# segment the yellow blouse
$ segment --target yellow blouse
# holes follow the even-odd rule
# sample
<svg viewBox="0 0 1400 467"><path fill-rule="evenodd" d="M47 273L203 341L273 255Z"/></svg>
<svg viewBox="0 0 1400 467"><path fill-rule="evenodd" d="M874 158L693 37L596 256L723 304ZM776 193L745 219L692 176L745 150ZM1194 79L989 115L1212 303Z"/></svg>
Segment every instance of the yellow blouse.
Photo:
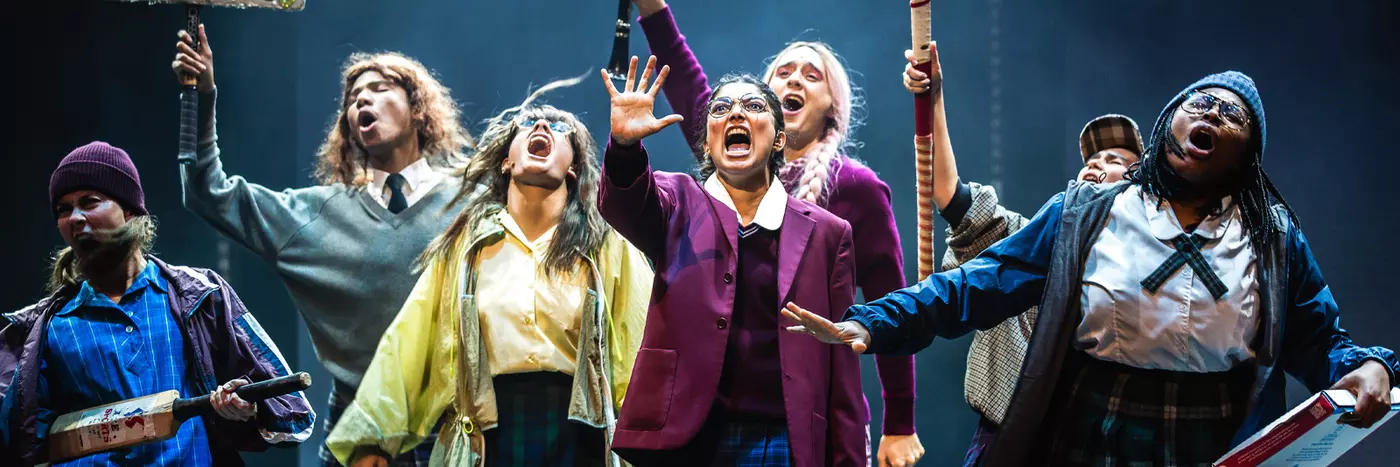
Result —
<svg viewBox="0 0 1400 467"><path fill-rule="evenodd" d="M326 440L326 444L341 464L348 464L356 446L378 446L381 450L396 455L412 449L427 437L456 396L458 380L458 333L460 301L460 268L453 259L435 258L430 261L404 305L379 342L375 356L362 381L355 398ZM649 263L639 250L615 233L610 233L595 259L600 275L601 293L606 315L603 324L607 329L610 358L609 381L613 405L622 407L645 325L653 278ZM483 412L497 413L493 406L468 407L480 419ZM473 239L466 235L457 242L457 251L465 251ZM488 274L477 274L478 300L483 299L480 286Z"/></svg>
<svg viewBox="0 0 1400 467"><path fill-rule="evenodd" d="M531 242L508 213L503 209L498 218L506 233L503 240L482 249L477 258L477 304L491 375L545 371L555 371L572 375L575 369L583 303L588 275L583 271L562 277L548 277L542 265L555 231L553 227Z"/></svg>

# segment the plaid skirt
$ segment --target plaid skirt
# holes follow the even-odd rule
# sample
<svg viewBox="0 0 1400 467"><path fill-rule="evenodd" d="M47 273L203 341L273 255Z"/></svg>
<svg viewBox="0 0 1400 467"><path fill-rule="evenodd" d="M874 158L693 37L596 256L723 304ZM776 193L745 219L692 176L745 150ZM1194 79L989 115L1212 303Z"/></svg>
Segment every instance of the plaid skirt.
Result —
<svg viewBox="0 0 1400 467"><path fill-rule="evenodd" d="M712 412L700 430L686 446L671 450L617 450L618 454L629 463L637 467L731 467L791 467L792 459L786 423L782 421L732 419L717 410Z"/></svg>
<svg viewBox="0 0 1400 467"><path fill-rule="evenodd" d="M442 421L440 420L429 436L413 450L400 455L391 460L390 467L427 467L438 434L442 426ZM324 427L326 436L332 431L336 423L353 399L353 393L346 397L339 397L338 387L333 386L329 398L329 408ZM319 449L319 456L322 467L343 467L335 458L323 441Z"/></svg>
<svg viewBox="0 0 1400 467"><path fill-rule="evenodd" d="M1059 415L1047 420L1047 433L1054 433L1050 451L1051 464L1069 466L1208 466L1229 450L1233 436L1245 418L1253 374L1251 365L1240 365L1234 370L1216 373L1196 373L1141 369L1096 359L1080 352L1071 352L1066 358L1064 375L1068 377L1057 388L1051 407Z"/></svg>
<svg viewBox="0 0 1400 467"><path fill-rule="evenodd" d="M761 467L788 467L792 464L786 424L781 422L730 422L724 424L715 460L710 464L716 466Z"/></svg>
<svg viewBox="0 0 1400 467"><path fill-rule="evenodd" d="M486 452L485 457L487 467L606 466L604 430L568 420L567 415L572 392L573 376L556 372L532 372L497 376L493 381L500 420L496 427L484 431Z"/></svg>

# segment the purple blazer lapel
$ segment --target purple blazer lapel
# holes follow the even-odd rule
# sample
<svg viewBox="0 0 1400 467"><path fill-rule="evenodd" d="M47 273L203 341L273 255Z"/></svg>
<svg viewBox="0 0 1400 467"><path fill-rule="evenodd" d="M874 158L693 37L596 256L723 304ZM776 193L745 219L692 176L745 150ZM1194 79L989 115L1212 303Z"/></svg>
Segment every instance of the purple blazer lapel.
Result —
<svg viewBox="0 0 1400 467"><path fill-rule="evenodd" d="M815 221L808 217L807 207L800 204L793 198L789 196L785 215L779 236L778 281L779 308L784 307L789 300L788 296L815 226Z"/></svg>
<svg viewBox="0 0 1400 467"><path fill-rule="evenodd" d="M713 196L706 196L709 203L711 215L715 216L718 220L722 235L726 239L729 246L729 254L734 256L737 263L738 247L738 233L740 228L738 219L738 215L735 211Z"/></svg>

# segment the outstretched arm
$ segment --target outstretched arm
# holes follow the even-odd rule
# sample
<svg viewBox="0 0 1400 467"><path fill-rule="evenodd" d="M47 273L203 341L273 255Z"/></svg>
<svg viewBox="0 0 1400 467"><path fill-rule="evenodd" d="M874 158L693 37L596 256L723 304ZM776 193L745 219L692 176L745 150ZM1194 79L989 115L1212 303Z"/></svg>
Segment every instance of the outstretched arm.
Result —
<svg viewBox="0 0 1400 467"><path fill-rule="evenodd" d="M787 329L792 332L809 334L825 342L850 346L856 352L908 354L923 349L936 337L954 338L976 329L988 329L1036 304L1042 294L1050 266L1050 261L1062 214L1064 194L1056 194L1027 226L958 269L931 275L916 285L892 293L876 301L851 307L841 322L834 323L804 310L786 309L783 313L800 324Z"/></svg>
<svg viewBox="0 0 1400 467"><path fill-rule="evenodd" d="M606 150L598 203L601 216L620 234L644 253L653 263L660 264L666 256L665 226L671 211L672 198L657 182L648 161L647 153L640 143L643 138L655 134L665 127L682 120L681 116L674 114L658 119L653 114L655 98L670 69L663 66L649 89L646 84L655 66L655 57L650 58L640 80L635 82L637 58L632 57L624 89L620 92L609 79L606 70L602 71L602 78L611 100L610 120L611 124L611 138Z"/></svg>

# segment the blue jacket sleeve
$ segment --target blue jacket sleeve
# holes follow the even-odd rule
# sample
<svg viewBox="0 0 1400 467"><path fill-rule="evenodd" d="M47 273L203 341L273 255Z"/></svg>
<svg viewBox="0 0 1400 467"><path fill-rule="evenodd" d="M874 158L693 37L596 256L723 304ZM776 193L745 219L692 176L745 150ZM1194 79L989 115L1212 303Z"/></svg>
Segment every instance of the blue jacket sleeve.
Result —
<svg viewBox="0 0 1400 467"><path fill-rule="evenodd" d="M1042 294L1063 212L1064 196L1062 192L1048 201L1025 227L989 248L977 257L958 268L931 275L915 285L895 291L876 301L851 307L843 319L861 323L870 333L872 339L866 353L887 354L906 354L916 352L930 345L934 337L955 338L977 329L989 329L1037 304Z"/></svg>
<svg viewBox="0 0 1400 467"><path fill-rule="evenodd" d="M1288 238L1288 278L1287 305L1280 359L1281 368L1298 378L1313 392L1327 389L1347 374L1361 366L1367 360L1375 360L1387 367L1392 385L1396 385L1396 374L1400 367L1395 352L1382 347L1360 347L1354 344L1346 331L1340 327L1340 316L1338 306L1315 261L1305 237L1299 228L1293 227Z"/></svg>

